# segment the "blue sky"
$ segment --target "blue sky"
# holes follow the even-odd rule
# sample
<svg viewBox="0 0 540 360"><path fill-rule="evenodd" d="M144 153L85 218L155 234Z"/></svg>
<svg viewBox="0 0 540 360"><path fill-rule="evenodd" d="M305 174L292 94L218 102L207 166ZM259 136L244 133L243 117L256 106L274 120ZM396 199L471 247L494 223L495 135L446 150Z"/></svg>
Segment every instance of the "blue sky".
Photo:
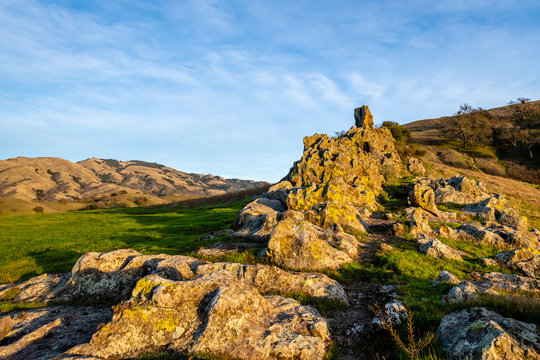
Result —
<svg viewBox="0 0 540 360"><path fill-rule="evenodd" d="M0 0L0 159L22 156L55 156L77 161L92 157L158 162L183 171L277 182L302 154L302 136L348 129L354 123L353 108L365 104L369 104L377 124L387 120L403 123L452 114L465 102L486 108L503 105L519 96L540 99L540 3L536 1L338 1L259 1L247 0L225 1L198 0L188 1L70 1Z"/></svg>

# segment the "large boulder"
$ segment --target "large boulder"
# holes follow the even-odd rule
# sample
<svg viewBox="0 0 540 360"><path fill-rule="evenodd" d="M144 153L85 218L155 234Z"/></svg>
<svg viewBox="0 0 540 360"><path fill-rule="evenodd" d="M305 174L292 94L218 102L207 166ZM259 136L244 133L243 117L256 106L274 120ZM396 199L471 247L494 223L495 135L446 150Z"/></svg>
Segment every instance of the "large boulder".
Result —
<svg viewBox="0 0 540 360"><path fill-rule="evenodd" d="M412 206L419 207L435 215L439 215L439 211L435 203L435 197L433 189L427 185L418 181L414 186L414 187L409 194L409 201Z"/></svg>
<svg viewBox="0 0 540 360"><path fill-rule="evenodd" d="M493 360L506 359L510 360L529 359L540 359L540 338L535 325L526 323L509 318L505 318L496 313L483 308L470 308L456 311L444 316L439 327L438 332L443 349L450 360L459 360L474 359Z"/></svg>
<svg viewBox="0 0 540 360"><path fill-rule="evenodd" d="M455 240L469 241L488 245L503 249L513 249L526 248L537 251L540 250L540 236L536 230L529 231L523 228L512 227L501 225L494 223L487 223L483 226L477 223L462 224L454 231L445 234Z"/></svg>
<svg viewBox="0 0 540 360"><path fill-rule="evenodd" d="M529 277L533 278L540 279L540 256L526 249L517 249L510 251L504 251L499 253L494 256L497 261L502 265L515 270L519 270Z"/></svg>
<svg viewBox="0 0 540 360"><path fill-rule="evenodd" d="M255 288L240 282L228 271L215 271L193 280L183 281L172 281L153 275L141 279L137 284L129 301L116 308L112 321L100 328L89 343L77 346L66 352L65 356L93 356L105 359L122 358L133 358L145 353L168 349L180 352L207 353L241 359L323 359L330 340L327 324L315 309L300 305L297 301L276 295L262 296Z"/></svg>
<svg viewBox="0 0 540 360"><path fill-rule="evenodd" d="M274 266L231 263L208 263L196 258L179 255L143 255L128 248L104 253L91 252L83 255L77 262L71 274L49 275L45 274L20 283L0 287L0 300L12 293L10 300L16 302L36 302L75 301L87 303L97 303L124 300L128 299L137 281L149 274L156 274L166 279L179 281L193 279L218 270L227 271L236 276L238 280L255 287L260 293L293 293L316 298L335 299L346 303L347 299L343 288L335 281L324 275L303 272L299 273L285 271ZM319 231L322 241L347 249L351 255L356 254L358 244L355 238L334 227L325 232Z"/></svg>
<svg viewBox="0 0 540 360"><path fill-rule="evenodd" d="M426 218L425 219L424 211L420 208L413 208L410 212L410 220L409 224L410 230L410 234L413 236L425 235L428 236L432 234L432 230Z"/></svg>
<svg viewBox="0 0 540 360"><path fill-rule="evenodd" d="M352 262L358 251L358 243L354 236L345 233L338 228L334 230L329 228L325 231L317 227L306 221L300 220L286 220L280 222L272 232L268 246L270 256L278 265L296 269L308 270L331 269L336 269L347 263Z"/></svg>

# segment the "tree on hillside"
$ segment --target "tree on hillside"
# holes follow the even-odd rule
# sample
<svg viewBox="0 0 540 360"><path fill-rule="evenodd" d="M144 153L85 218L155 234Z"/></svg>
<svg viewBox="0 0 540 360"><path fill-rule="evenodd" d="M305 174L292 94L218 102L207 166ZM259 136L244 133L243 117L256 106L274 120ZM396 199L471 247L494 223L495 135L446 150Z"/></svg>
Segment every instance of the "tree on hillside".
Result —
<svg viewBox="0 0 540 360"><path fill-rule="evenodd" d="M540 144L540 112L535 109L530 102L530 98L518 97L515 101L513 100L508 103L511 107L512 113L509 119L501 124L496 133L495 140L499 142L509 142L516 149L520 144L527 149L530 158L534 159L533 149Z"/></svg>
<svg viewBox="0 0 540 360"><path fill-rule="evenodd" d="M456 113L455 116L446 121L441 128L443 135L450 139L459 139L463 148L465 150L469 144L480 143L486 144L491 143L493 131L492 119L488 112L480 108L475 108L465 102Z"/></svg>

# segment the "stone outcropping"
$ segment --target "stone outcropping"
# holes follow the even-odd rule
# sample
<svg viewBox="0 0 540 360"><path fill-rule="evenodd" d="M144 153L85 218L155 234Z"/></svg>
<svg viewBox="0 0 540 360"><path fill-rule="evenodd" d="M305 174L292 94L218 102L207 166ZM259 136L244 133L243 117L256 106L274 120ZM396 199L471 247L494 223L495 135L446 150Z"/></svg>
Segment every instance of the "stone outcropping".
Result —
<svg viewBox="0 0 540 360"><path fill-rule="evenodd" d="M145 353L168 349L180 352L197 352L219 354L241 359L294 359L323 359L331 337L326 322L315 309L305 306L290 298L275 294L296 294L320 299L337 300L347 304L347 297L343 288L335 281L322 274L289 272L275 266L228 263L208 263L192 257L176 255L142 255L134 250L124 249L105 253L87 253L78 260L70 274L41 276L22 283L2 287L0 296L10 293L25 294L23 299L40 299L46 301L76 301L90 303L121 301L114 309L114 316L109 312L91 311L104 315L98 320L108 323L98 329L90 339L95 327L84 337L70 338L65 332L76 334L78 330L70 326L75 321L65 315L70 307L45 308L41 327L37 329L29 325L27 333L16 335L9 329L0 351L10 354L25 349L25 354L33 354L45 342L36 342L37 348L28 343L37 339L65 336L67 340L55 349L56 355L70 349L58 359L84 358L106 359L135 357ZM16 317L13 327L19 329L24 323ZM86 317L82 316L76 322L84 322Z"/></svg>
<svg viewBox="0 0 540 360"><path fill-rule="evenodd" d="M535 254L527 249L516 249L518 250L500 252L494 256L500 265L516 270L523 272L526 276L537 279L540 279L540 255Z"/></svg>
<svg viewBox="0 0 540 360"><path fill-rule="evenodd" d="M438 331L443 349L450 360L479 359L491 360L506 359L512 360L525 359L540 359L540 339L535 325L500 316L496 313L483 308L472 308L453 312L443 317Z"/></svg>
<svg viewBox="0 0 540 360"><path fill-rule="evenodd" d="M429 256L436 258L450 259L459 261L463 261L463 259L458 251L447 245L443 243L439 240L434 238L429 238L424 236L420 236L417 241L419 245L419 250L423 253Z"/></svg>
<svg viewBox="0 0 540 360"><path fill-rule="evenodd" d="M99 325L110 321L113 313L110 307L84 306L51 306L35 309L18 310L10 313L12 320L12 327L2 342L0 348L0 359L19 360L50 360L77 345L88 342L96 331Z"/></svg>
<svg viewBox="0 0 540 360"><path fill-rule="evenodd" d="M330 335L325 321L314 308L300 305L297 301L277 295L262 296L254 287L241 282L228 271L218 270L192 280L182 281L167 280L157 275L150 275L138 281L130 300L116 307L112 320L96 332L89 343L77 346L66 352L66 356L91 356L104 359L133 357L160 349L171 349L179 352L208 353L242 359L323 359L330 339Z"/></svg>
<svg viewBox="0 0 540 360"><path fill-rule="evenodd" d="M383 175L389 173L399 174L401 170L401 162L395 150L395 141L387 128L374 129L372 117L367 105L355 110L356 127L352 127L345 135L332 138L325 134L321 135L317 134L304 138L304 150L302 158L294 164L289 173L281 182L270 188L268 192L245 207L238 216L234 225L237 236L248 237L256 241L268 241L268 253L274 261L279 264L298 269L334 269L354 259L357 253L358 244L354 238L342 233L342 229L351 232L365 232L362 215L379 208L376 198L381 191L385 179Z"/></svg>
<svg viewBox="0 0 540 360"><path fill-rule="evenodd" d="M412 174L418 176L424 176L426 172L425 168L420 160L414 157L410 157L407 162L407 170Z"/></svg>
<svg viewBox="0 0 540 360"><path fill-rule="evenodd" d="M192 257L177 255L143 255L131 249L121 249L105 253L92 252L85 254L76 262L71 274L51 275L43 275L18 284L7 285L0 289L0 299L15 287L19 293L11 300L15 302L27 302L76 301L83 300L87 303L98 303L125 300L129 298L136 283L147 275L156 274L170 280L182 281L191 280L218 270L229 272L241 282L256 287L261 293L293 293L323 299L335 299L346 303L347 299L342 285L322 274L301 272L289 272L274 266L231 263L208 263ZM56 281L62 278L62 282Z"/></svg>

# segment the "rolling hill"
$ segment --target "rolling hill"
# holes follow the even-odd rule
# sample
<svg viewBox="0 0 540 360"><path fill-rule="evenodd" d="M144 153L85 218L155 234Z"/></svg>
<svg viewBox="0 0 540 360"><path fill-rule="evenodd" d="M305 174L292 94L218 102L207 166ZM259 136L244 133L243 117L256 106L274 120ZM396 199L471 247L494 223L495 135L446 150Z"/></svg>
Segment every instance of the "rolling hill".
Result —
<svg viewBox="0 0 540 360"><path fill-rule="evenodd" d="M160 204L171 201L220 195L257 187L266 184L249 180L227 179L217 176L186 173L163 165L136 160L126 161L93 158L75 163L64 159L51 157L42 157L36 158L19 157L0 161L0 211L10 209L11 213L18 212L22 209L32 209L37 202L47 212L80 208L79 204L92 203L99 203L100 207Z"/></svg>
<svg viewBox="0 0 540 360"><path fill-rule="evenodd" d="M482 111L487 120L485 124L489 129L489 133L483 142L473 142L464 149L458 138L452 138L445 133L445 125L456 119L456 115L416 121L403 125L410 133L409 144L418 145L428 150L428 154L432 159L457 168L482 171L487 174L510 178L535 184L540 185L540 101L532 101L525 104L531 115L527 127L516 118L518 104L503 106ZM513 144L508 134L521 132L529 130L537 144L528 149L526 145L517 141ZM506 132L506 138L500 135Z"/></svg>

